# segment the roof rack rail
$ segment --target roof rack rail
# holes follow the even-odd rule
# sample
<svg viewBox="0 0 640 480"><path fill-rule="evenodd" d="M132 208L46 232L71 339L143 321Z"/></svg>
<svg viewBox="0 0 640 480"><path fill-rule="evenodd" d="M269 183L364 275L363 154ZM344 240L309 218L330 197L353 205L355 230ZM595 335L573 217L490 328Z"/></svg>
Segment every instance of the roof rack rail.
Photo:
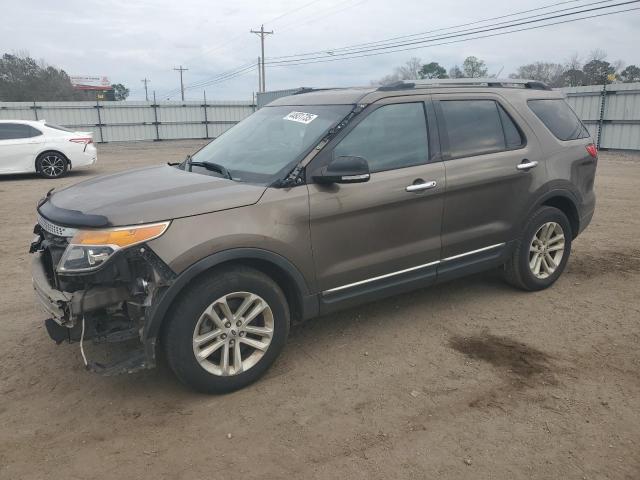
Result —
<svg viewBox="0 0 640 480"><path fill-rule="evenodd" d="M549 86L542 82L534 80L522 79L514 79L510 78L504 79L483 77L479 78L441 79L415 80L406 80L392 83L378 88L379 91L384 91L405 89L418 88L440 88L463 87L490 87L513 88L523 88L541 90L552 90Z"/></svg>

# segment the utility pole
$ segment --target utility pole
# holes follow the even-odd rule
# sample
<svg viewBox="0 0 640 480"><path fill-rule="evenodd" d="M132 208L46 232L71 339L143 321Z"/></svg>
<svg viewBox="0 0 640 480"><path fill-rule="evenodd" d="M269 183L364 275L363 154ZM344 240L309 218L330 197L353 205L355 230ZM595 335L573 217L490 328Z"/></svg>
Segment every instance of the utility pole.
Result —
<svg viewBox="0 0 640 480"><path fill-rule="evenodd" d="M145 98L147 102L149 101L148 94L148 89L147 84L150 83L150 80L145 77L145 78L141 80L144 84L145 94Z"/></svg>
<svg viewBox="0 0 640 480"><path fill-rule="evenodd" d="M177 71L181 72L180 73L181 97L182 101L184 101L184 93L183 76L183 72L188 70L187 68L183 68L181 64L179 68L175 68L172 70Z"/></svg>
<svg viewBox="0 0 640 480"><path fill-rule="evenodd" d="M265 93L265 88L266 84L265 79L265 63L264 44L265 36L271 34L275 33L272 31L264 31L264 25L261 25L261 29L259 31L251 30L250 29L250 33L259 34L261 41L261 60L262 58L261 67L261 91Z"/></svg>
<svg viewBox="0 0 640 480"><path fill-rule="evenodd" d="M261 62L261 58L259 55L258 60L258 65L257 63L258 69L258 78L259 82L258 87L258 92L261 92L262 90L262 81Z"/></svg>

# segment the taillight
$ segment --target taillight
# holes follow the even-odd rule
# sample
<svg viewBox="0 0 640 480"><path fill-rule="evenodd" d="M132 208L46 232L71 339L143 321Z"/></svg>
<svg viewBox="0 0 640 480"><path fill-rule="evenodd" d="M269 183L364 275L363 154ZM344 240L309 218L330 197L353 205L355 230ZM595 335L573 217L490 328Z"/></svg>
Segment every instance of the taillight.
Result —
<svg viewBox="0 0 640 480"><path fill-rule="evenodd" d="M86 145L93 143L93 141L91 137L80 137L78 138L73 138L69 139L70 142L79 143Z"/></svg>
<svg viewBox="0 0 640 480"><path fill-rule="evenodd" d="M590 156L597 159L598 151L595 145L591 143L586 146L586 149Z"/></svg>

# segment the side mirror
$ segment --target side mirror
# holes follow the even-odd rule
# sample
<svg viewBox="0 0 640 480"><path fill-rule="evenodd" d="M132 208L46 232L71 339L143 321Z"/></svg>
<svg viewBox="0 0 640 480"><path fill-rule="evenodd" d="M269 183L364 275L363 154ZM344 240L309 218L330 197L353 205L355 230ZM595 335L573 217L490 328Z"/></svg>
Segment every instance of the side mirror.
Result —
<svg viewBox="0 0 640 480"><path fill-rule="evenodd" d="M368 163L364 158L356 156L342 156L333 160L326 166L321 169L318 175L314 175L313 179L316 183L323 184L342 183L340 184L353 183L358 183L367 182L370 178L370 173Z"/></svg>

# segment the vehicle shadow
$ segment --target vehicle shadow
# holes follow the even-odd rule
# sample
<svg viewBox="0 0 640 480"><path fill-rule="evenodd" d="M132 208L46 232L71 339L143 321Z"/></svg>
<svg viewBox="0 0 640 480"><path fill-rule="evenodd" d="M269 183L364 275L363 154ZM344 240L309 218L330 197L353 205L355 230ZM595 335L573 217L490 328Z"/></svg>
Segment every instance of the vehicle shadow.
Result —
<svg viewBox="0 0 640 480"><path fill-rule="evenodd" d="M90 170L86 168L81 170L70 170L67 174L60 178L48 178L42 177L35 172L31 173L6 174L0 175L0 182L8 182L31 181L36 180L47 181L63 181L72 178L76 178L80 179L93 176L100 173L94 169Z"/></svg>
<svg viewBox="0 0 640 480"><path fill-rule="evenodd" d="M319 338L335 337L337 331L343 332L370 328L374 330L379 321L390 321L400 328L409 328L414 319L402 313L403 308L427 312L443 310L458 298L480 295L496 295L516 293L515 289L505 283L497 270L493 270L369 303L293 325L283 355L256 385L266 388L266 382L277 381L272 379L288 374L300 360L297 356L323 356L322 342L317 342ZM199 394L182 385L160 356L158 368L133 375L104 378L105 382L113 382L112 388L124 389L131 395L153 396L159 398L183 399L187 404L200 398L211 398L211 395ZM446 317L429 317L429 322L435 326L447 322ZM256 386L249 386L242 390L226 395L241 396L247 393Z"/></svg>

